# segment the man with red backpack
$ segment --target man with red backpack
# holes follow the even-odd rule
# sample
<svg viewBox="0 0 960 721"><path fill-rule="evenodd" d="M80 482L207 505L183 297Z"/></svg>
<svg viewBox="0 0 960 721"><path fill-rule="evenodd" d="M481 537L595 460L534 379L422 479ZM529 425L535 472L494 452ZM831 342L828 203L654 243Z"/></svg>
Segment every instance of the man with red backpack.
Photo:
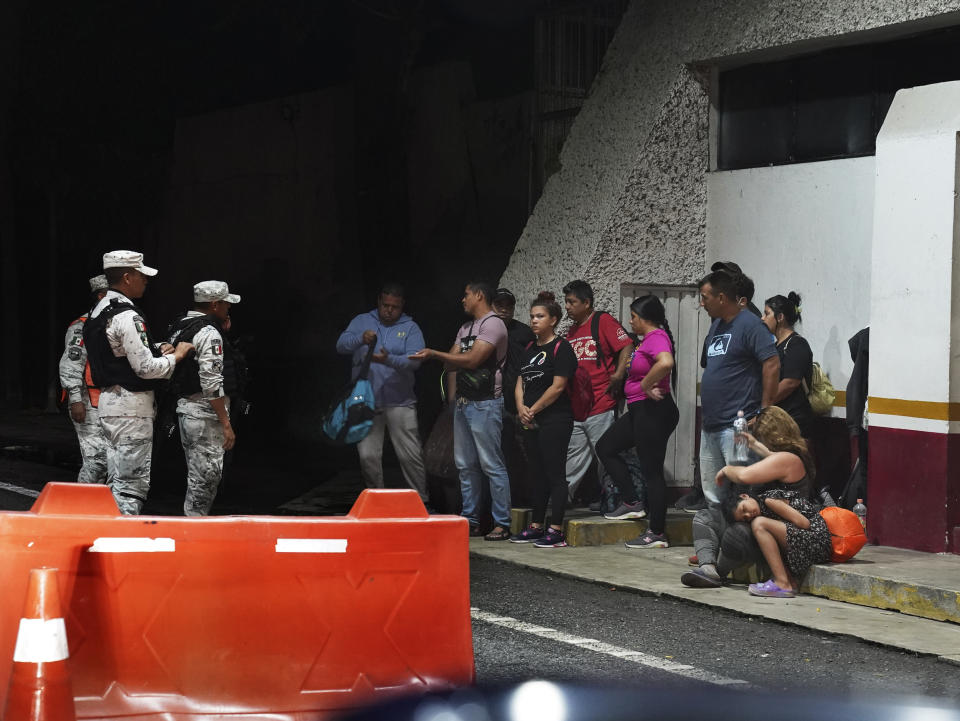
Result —
<svg viewBox="0 0 960 721"><path fill-rule="evenodd" d="M618 394L622 392L622 386L633 344L623 327L609 313L593 310L594 295L591 286L583 280L573 280L563 287L566 312L575 324L567 331L566 338L573 348L578 360L578 369L574 381L575 387L588 382L592 395L592 402L584 420L578 420L578 409L574 408L575 421L567 455L566 473L569 492L572 496L593 460L597 459L599 484L604 489L606 473L596 454L596 443L614 422ZM576 395L576 387L571 392Z"/></svg>
<svg viewBox="0 0 960 721"><path fill-rule="evenodd" d="M97 409L100 391L93 383L83 338L83 329L88 315L84 313L68 325L65 337L65 348L59 362L59 373L63 402L68 403L69 414L77 434L82 461L77 481L83 483L106 483L107 476L106 443L99 424ZM96 305L107 293L108 285L105 275L99 275L88 279L92 297L92 305Z"/></svg>

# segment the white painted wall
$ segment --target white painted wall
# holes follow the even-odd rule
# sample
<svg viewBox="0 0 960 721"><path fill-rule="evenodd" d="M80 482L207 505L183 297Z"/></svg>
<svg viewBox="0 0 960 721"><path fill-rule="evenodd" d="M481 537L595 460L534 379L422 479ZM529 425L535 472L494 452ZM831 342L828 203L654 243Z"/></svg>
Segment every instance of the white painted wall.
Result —
<svg viewBox="0 0 960 721"><path fill-rule="evenodd" d="M756 282L755 304L762 309L764 298L794 290L801 294L803 323L797 329L809 341L816 361L821 363L837 390L845 390L852 367L847 341L870 321L872 236L874 208L875 158L859 158L732 171L717 171L708 174L706 267L718 260L734 260ZM842 409L834 409L834 415L843 416Z"/></svg>
<svg viewBox="0 0 960 721"><path fill-rule="evenodd" d="M870 395L874 397L943 404L960 400L960 366L951 350L960 332L960 300L955 289L960 242L957 187L959 158L957 137L960 130L960 81L900 90L896 96L877 139L877 175L873 267L878 276L883 272L885 281L873 289L871 346L885 351L870 357ZM960 431L960 422L875 413L871 406L871 425L946 433Z"/></svg>

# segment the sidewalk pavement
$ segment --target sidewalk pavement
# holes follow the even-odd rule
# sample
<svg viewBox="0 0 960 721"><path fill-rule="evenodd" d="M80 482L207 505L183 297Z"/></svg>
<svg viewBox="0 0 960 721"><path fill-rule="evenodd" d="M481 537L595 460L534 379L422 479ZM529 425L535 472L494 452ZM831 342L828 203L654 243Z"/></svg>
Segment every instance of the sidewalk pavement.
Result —
<svg viewBox="0 0 960 721"><path fill-rule="evenodd" d="M672 544L669 549L627 549L620 540L597 544L581 543L558 549L538 549L529 544L493 543L476 537L469 542L471 554L599 584L716 607L739 613L835 634L841 634L916 653L932 655L960 665L960 555L934 554L877 546L867 546L852 560L843 564L823 564L814 567L808 575L800 595L792 599L772 599L749 596L744 583L732 583L719 589L691 589L680 584L680 576L688 570L687 559L693 550L689 532L692 514L670 511L667 530ZM625 524L629 539L645 530L645 521L607 521L595 515L591 517L568 518L568 540L621 535L604 527L616 528Z"/></svg>

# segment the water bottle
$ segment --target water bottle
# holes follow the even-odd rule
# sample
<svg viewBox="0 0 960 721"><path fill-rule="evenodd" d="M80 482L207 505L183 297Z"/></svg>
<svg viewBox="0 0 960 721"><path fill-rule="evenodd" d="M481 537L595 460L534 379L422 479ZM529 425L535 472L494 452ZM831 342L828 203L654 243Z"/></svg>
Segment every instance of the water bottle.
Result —
<svg viewBox="0 0 960 721"><path fill-rule="evenodd" d="M852 510L857 516L865 530L866 528L866 519L867 509L861 498L858 498L856 503L853 507Z"/></svg>
<svg viewBox="0 0 960 721"><path fill-rule="evenodd" d="M749 453L748 440L744 434L747 430L747 422L742 410L740 410L733 424L734 436L734 462L740 464L745 464L749 462Z"/></svg>

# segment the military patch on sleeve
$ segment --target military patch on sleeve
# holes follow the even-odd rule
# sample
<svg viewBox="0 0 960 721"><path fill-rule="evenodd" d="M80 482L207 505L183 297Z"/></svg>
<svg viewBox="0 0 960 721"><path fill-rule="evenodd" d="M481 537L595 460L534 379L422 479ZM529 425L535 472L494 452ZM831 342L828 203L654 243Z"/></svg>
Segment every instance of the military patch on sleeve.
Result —
<svg viewBox="0 0 960 721"><path fill-rule="evenodd" d="M212 342L212 350L213 354L218 355L222 355L223 353L222 342L216 340Z"/></svg>
<svg viewBox="0 0 960 721"><path fill-rule="evenodd" d="M82 333L75 333L70 341L70 346L81 346L83 343L83 338Z"/></svg>
<svg viewBox="0 0 960 721"><path fill-rule="evenodd" d="M222 373L223 367L223 361L218 359L212 362L212 368L215 373Z"/></svg>
<svg viewBox="0 0 960 721"><path fill-rule="evenodd" d="M68 358L73 361L78 361L81 357L81 351L79 347L74 347L68 348Z"/></svg>
<svg viewBox="0 0 960 721"><path fill-rule="evenodd" d="M139 316L135 315L133 319L134 325L138 333L142 334L146 334L146 328L144 320Z"/></svg>

